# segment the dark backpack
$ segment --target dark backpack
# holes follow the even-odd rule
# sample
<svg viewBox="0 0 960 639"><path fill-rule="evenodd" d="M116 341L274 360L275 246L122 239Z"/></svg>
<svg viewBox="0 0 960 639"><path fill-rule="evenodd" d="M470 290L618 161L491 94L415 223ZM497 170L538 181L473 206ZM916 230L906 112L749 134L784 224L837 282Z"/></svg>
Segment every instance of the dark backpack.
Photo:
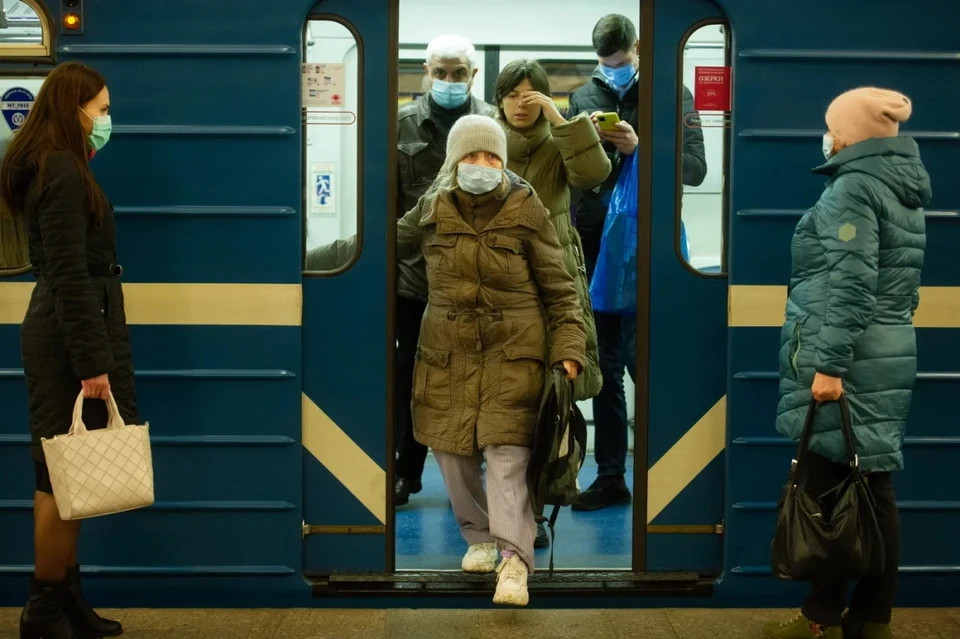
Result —
<svg viewBox="0 0 960 639"><path fill-rule="evenodd" d="M562 367L553 367L547 376L545 389L534 434L531 456L527 471L527 479L531 502L535 512L542 512L545 505L554 505L549 520L551 539L550 571L552 575L554 565L555 525L561 506L571 505L580 493L578 476L586 455L587 437L586 423L573 398L573 384L566 377L566 370Z"/></svg>

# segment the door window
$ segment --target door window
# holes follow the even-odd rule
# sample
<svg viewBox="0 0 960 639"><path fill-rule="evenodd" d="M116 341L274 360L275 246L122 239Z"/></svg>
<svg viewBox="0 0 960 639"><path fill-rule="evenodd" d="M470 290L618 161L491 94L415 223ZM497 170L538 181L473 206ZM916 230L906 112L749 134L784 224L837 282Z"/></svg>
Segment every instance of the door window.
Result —
<svg viewBox="0 0 960 639"><path fill-rule="evenodd" d="M679 126L680 136L678 183L678 223L677 234L678 252L689 265L702 273L721 274L725 272L725 241L727 221L727 200L726 193L730 113L729 100L731 81L728 59L728 28L721 24L709 24L694 30L682 45L683 57Z"/></svg>
<svg viewBox="0 0 960 639"><path fill-rule="evenodd" d="M303 204L305 249L303 269L306 273L342 273L359 256L360 246L362 182L359 149L360 106L362 102L362 84L359 79L362 62L362 49L351 29L343 23L331 20L312 20L307 23L301 80L304 139L304 200Z"/></svg>

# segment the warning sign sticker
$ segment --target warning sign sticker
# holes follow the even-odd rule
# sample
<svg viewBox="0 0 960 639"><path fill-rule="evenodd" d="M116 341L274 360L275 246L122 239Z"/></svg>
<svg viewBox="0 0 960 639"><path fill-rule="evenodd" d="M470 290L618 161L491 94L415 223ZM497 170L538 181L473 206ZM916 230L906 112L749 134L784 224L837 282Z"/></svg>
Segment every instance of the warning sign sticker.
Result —
<svg viewBox="0 0 960 639"><path fill-rule="evenodd" d="M345 65L341 63L303 63L302 68L302 106L308 108L318 108L343 107L345 103L344 92L345 88Z"/></svg>

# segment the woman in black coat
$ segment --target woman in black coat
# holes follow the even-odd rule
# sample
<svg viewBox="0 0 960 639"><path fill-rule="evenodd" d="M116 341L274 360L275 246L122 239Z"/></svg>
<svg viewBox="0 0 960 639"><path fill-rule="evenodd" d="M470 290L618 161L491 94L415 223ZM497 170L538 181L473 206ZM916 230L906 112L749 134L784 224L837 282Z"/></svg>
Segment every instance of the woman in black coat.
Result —
<svg viewBox="0 0 960 639"><path fill-rule="evenodd" d="M35 463L35 573L20 624L21 639L74 639L120 635L121 624L100 618L81 597L76 553L80 522L60 520L40 439L68 433L78 393L84 394L83 419L88 428L103 428L108 421L105 400L113 393L125 423L140 424L134 386L130 341L116 256L116 229L112 208L90 170L89 161L110 137L109 94L101 74L81 64L72 62L58 66L47 78L25 123L15 134L0 165L0 201L6 214L21 217L27 233L30 261L37 281L21 329L21 348L30 404L31 453Z"/></svg>

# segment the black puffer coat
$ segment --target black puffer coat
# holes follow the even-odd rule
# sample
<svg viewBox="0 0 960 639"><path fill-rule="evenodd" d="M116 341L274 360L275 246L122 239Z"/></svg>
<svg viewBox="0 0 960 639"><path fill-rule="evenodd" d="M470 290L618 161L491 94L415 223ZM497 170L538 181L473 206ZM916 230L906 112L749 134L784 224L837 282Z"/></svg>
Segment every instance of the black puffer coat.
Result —
<svg viewBox="0 0 960 639"><path fill-rule="evenodd" d="M112 392L125 422L139 424L129 332L126 323L122 288L116 270L116 231L113 210L107 211L102 222L97 222L89 207L79 167L68 154L55 152L49 155L42 186L35 171L25 170L17 177L28 238L30 259L37 281L21 329L21 348L30 404L31 451L34 459L44 461L41 438L69 432L73 408L81 387L80 380L108 373ZM85 425L91 429L105 427L107 414L103 400L85 400L83 417Z"/></svg>

